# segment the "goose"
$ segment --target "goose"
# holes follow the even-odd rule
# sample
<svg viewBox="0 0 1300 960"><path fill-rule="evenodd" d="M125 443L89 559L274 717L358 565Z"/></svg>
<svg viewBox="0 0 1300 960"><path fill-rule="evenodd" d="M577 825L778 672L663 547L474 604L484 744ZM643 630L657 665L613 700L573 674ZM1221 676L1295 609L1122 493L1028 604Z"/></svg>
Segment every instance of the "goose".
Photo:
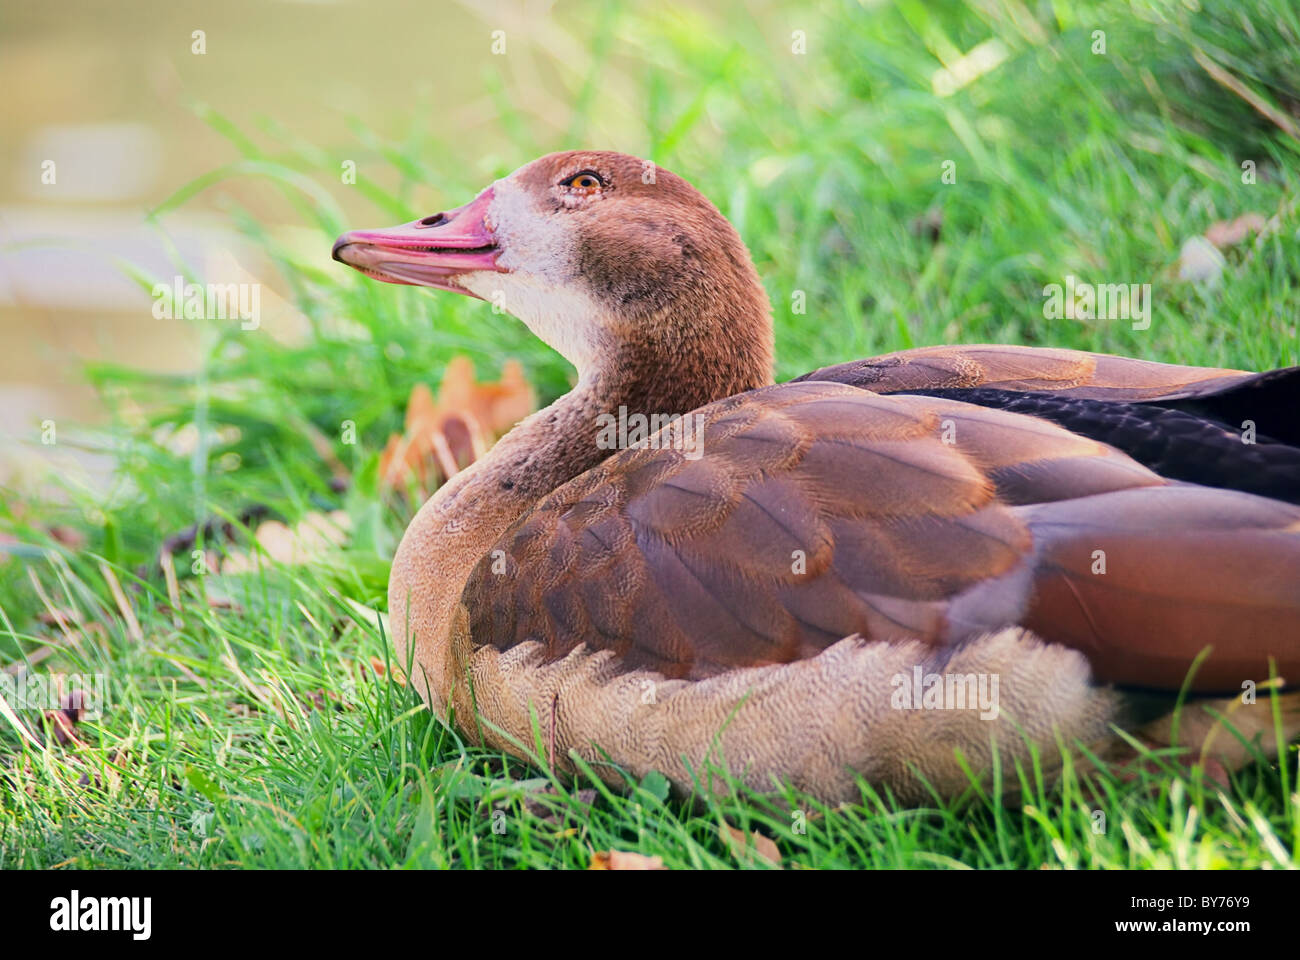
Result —
<svg viewBox="0 0 1300 960"><path fill-rule="evenodd" d="M682 794L732 781L763 792L788 784L828 802L860 800L863 781L911 803L969 788L970 770L1012 769L1034 750L1056 758L1059 745L1085 745L1107 758L1134 753L1116 729L1132 729L1138 743L1191 745L1208 762L1236 769L1250 753L1216 724L1216 713L1276 754L1269 686L1300 679L1300 368L1264 373L1174 365L1063 349L992 345L927 347L833 366L775 385L770 303L743 241L719 210L681 176L616 151L569 151L542 156L490 185L468 204L390 229L349 231L336 241L333 257L374 279L476 296L512 314L577 368L574 388L517 424L483 457L442 484L412 519L393 560L388 597L392 643L424 702L474 742L575 772L580 762L614 785L658 770ZM1283 737L1300 734L1300 703L1284 692ZM1171 719L1179 690L1196 698Z"/></svg>

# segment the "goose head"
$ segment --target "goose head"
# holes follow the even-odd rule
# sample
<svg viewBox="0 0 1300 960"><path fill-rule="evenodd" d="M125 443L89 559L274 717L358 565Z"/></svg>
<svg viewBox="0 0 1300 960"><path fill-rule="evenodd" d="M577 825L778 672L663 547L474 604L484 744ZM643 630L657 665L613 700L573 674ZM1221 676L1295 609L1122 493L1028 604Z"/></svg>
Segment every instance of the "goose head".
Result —
<svg viewBox="0 0 1300 960"><path fill-rule="evenodd" d="M334 258L382 281L428 286L481 298L516 316L584 374L632 351L661 366L677 367L681 361L728 381L725 388L734 391L771 382L772 342L770 307L741 237L711 202L683 179L640 158L609 151L569 151L542 156L489 186L467 205L389 229L352 231L338 238Z"/></svg>

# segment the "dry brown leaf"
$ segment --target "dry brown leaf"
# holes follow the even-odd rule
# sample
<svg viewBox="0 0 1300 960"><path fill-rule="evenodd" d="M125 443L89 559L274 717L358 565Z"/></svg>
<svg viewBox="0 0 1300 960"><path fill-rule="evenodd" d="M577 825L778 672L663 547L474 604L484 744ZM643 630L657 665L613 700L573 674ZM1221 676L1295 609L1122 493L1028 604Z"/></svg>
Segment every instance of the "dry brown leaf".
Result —
<svg viewBox="0 0 1300 960"><path fill-rule="evenodd" d="M500 381L477 384L472 362L466 356L457 356L449 363L444 379L440 387L437 407L442 410L468 411L493 436L503 434L536 408L536 394L525 377L521 363L512 359L504 362Z"/></svg>
<svg viewBox="0 0 1300 960"><path fill-rule="evenodd" d="M302 564L318 559L333 549L346 543L351 525L350 517L343 511L333 511L328 514L313 512L308 513L292 528L276 520L265 521L258 526L253 535L262 551L230 551L220 565L222 574L254 572L264 560L262 553L273 562L286 565Z"/></svg>
<svg viewBox="0 0 1300 960"><path fill-rule="evenodd" d="M724 825L719 828L719 833L723 841L737 860L743 863L752 863L756 856L779 868L781 864L781 854L774 841L755 831L751 832L748 839L742 831L729 825Z"/></svg>
<svg viewBox="0 0 1300 960"><path fill-rule="evenodd" d="M53 525L48 528L48 532L55 541L68 548L75 551L80 550L85 547L87 540L85 534L74 528L63 525Z"/></svg>
<svg viewBox="0 0 1300 960"><path fill-rule="evenodd" d="M60 607L38 611L36 615L37 621L45 625L56 625L64 623L79 625L80 612L69 607Z"/></svg>
<svg viewBox="0 0 1300 960"><path fill-rule="evenodd" d="M59 709L41 711L48 724L54 740L61 745L72 744L83 749L87 745L77 736L76 727L91 706L89 696L84 690L76 689L61 694Z"/></svg>
<svg viewBox="0 0 1300 960"><path fill-rule="evenodd" d="M667 870L660 856L648 856L633 852L611 850L593 852L588 870Z"/></svg>
<svg viewBox="0 0 1300 960"><path fill-rule="evenodd" d="M334 692L322 689L318 689L309 693L303 703L309 709L313 709L324 712L328 709L339 710L347 709L348 705Z"/></svg>
<svg viewBox="0 0 1300 960"><path fill-rule="evenodd" d="M379 657L371 655L369 663L372 669L378 676L383 676L387 673L387 669L383 661ZM400 686L406 686L406 677L403 671L395 665L392 669L392 681Z"/></svg>
<svg viewBox="0 0 1300 960"><path fill-rule="evenodd" d="M61 745L73 743L79 747L86 746L76 735L75 728L76 721L66 712L62 710L47 710L42 712L50 726L54 739Z"/></svg>
<svg viewBox="0 0 1300 960"><path fill-rule="evenodd" d="M80 722L88 711L93 707L89 694L83 689L77 688L66 692L60 697L60 709L74 724Z"/></svg>
<svg viewBox="0 0 1300 960"><path fill-rule="evenodd" d="M556 825L560 824L562 818L568 816L568 810L563 807L557 808L549 804L548 800L563 796L552 784L548 784L535 791L530 790L522 798L524 809L532 816L542 821ZM574 791L574 798L582 805L589 807L595 803L597 796L597 790L590 788L585 788ZM556 837L565 835L561 833Z"/></svg>
<svg viewBox="0 0 1300 960"><path fill-rule="evenodd" d="M404 435L391 435L379 462L380 485L389 490L402 489L412 476L423 493L428 494L436 483L448 478L483 455L492 442L535 409L537 398L518 361L510 360L504 364L500 381L478 384L470 358L457 355L447 366L436 402L428 386L418 383L413 389L407 406Z"/></svg>
<svg viewBox="0 0 1300 960"><path fill-rule="evenodd" d="M54 648L46 646L39 648L28 655L25 661L16 662L4 667L0 671L6 674L17 676L51 656L56 652Z"/></svg>
<svg viewBox="0 0 1300 960"><path fill-rule="evenodd" d="M927 240L932 244L936 244L941 240L944 220L942 208L937 206L929 209L919 216L911 220L909 226L912 233Z"/></svg>
<svg viewBox="0 0 1300 960"><path fill-rule="evenodd" d="M1251 212L1242 215L1231 221L1216 221L1206 230L1204 235L1215 247L1222 249L1239 244L1249 235L1263 233L1267 225L1267 219L1259 213Z"/></svg>

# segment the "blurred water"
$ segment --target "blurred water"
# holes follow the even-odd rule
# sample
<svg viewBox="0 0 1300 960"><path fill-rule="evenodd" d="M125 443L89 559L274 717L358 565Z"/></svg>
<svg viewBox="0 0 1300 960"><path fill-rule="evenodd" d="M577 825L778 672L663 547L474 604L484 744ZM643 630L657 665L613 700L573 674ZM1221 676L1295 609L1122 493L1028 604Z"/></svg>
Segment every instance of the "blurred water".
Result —
<svg viewBox="0 0 1300 960"><path fill-rule="evenodd" d="M274 288L277 283L252 252L239 247L220 217L222 198L231 196L271 229L298 219L264 183L234 181L200 195L164 221L163 230L145 224L145 213L188 181L238 157L236 150L196 117L190 105L205 103L250 130L264 117L325 150L357 143L346 118L359 116L382 136L400 138L409 127L413 105L433 104L433 120L473 144L489 112L483 72L495 19L520 42L549 4L485 5L387 0L368 2L101 2L73 0L57 4L3 4L0 16L0 111L0 451L0 479L21 449L23 457L52 451L31 444L45 419L94 421L102 411L77 372L87 358L119 360L157 371L191 370L196 361L196 338L187 324L154 320L149 297L120 270L119 257L165 279L177 273L168 243L192 266L211 265L214 256ZM342 196L345 208L367 209L361 201ZM537 82L532 96L545 97L546 82ZM321 245L321 263L328 264L328 244ZM195 31L202 31L203 52L198 52Z"/></svg>

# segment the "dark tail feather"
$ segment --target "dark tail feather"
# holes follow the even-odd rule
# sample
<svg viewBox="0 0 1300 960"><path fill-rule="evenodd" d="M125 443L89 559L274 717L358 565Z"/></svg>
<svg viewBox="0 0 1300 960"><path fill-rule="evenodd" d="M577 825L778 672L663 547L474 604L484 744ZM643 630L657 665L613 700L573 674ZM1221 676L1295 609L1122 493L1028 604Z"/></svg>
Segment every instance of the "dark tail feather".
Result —
<svg viewBox="0 0 1300 960"><path fill-rule="evenodd" d="M1208 396L1135 403L1062 396L1052 393L968 387L914 392L1043 418L1075 433L1111 445L1166 478L1212 487L1231 489L1300 504L1300 439L1296 424L1300 422L1300 368L1252 376L1248 382ZM1252 434L1242 424L1248 422L1255 424ZM1297 438L1290 443L1276 434Z"/></svg>
<svg viewBox="0 0 1300 960"><path fill-rule="evenodd" d="M1261 373L1227 385L1212 386L1207 392L1198 395L1194 390L1183 396L1151 401L1160 406L1216 420L1231 429L1242 431L1247 421L1253 422L1257 434L1288 445L1300 447L1300 365Z"/></svg>

